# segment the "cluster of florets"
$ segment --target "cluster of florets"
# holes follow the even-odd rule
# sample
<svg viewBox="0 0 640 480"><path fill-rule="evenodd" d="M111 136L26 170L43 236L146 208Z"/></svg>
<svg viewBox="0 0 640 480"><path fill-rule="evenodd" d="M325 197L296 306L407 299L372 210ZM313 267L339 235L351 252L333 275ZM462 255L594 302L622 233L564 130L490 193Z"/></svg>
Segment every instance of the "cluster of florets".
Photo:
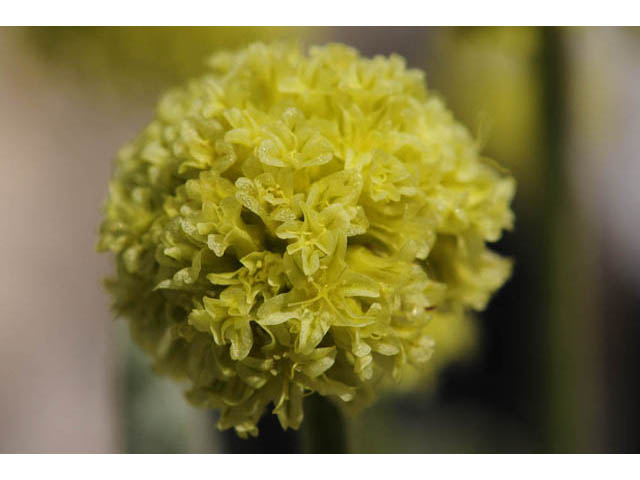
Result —
<svg viewBox="0 0 640 480"><path fill-rule="evenodd" d="M464 127L455 121L440 99L427 92L423 72L408 69L399 56L363 58L353 49L339 45L311 48L308 56L297 46L255 44L237 53L219 53L211 59L209 73L167 93L157 106L157 116L138 137L119 152L101 233L100 248L116 253L117 276L109 282L117 312L130 320L134 339L154 357L158 370L188 382L187 398L193 403L221 410L220 428L234 427L242 435L257 433L256 422L271 404L283 427L298 428L303 418L302 398L313 391L349 406L368 403L377 383L401 378L405 369L425 365L435 346L427 331L429 322L445 322L482 308L510 274L510 262L489 251L484 242L497 240L514 219L509 206L515 182L479 157L477 146Z"/></svg>

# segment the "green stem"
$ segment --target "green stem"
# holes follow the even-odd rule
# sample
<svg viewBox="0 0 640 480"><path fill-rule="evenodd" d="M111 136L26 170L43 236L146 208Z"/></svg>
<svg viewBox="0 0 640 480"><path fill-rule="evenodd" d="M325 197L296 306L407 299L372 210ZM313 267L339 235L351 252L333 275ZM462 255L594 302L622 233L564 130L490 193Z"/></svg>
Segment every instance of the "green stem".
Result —
<svg viewBox="0 0 640 480"><path fill-rule="evenodd" d="M598 308L593 293L595 289L590 257L588 232L581 223L580 210L571 192L567 156L567 139L569 131L568 78L569 72L564 29L546 26L542 31L542 73L545 153L543 167L544 188L539 199L539 217L537 221L541 258L540 293L539 297L543 327L543 368L539 390L545 397L541 405L546 423L544 432L547 451L567 453L593 451L596 445L594 391L588 379L594 378L596 365L589 359L594 358L594 311Z"/></svg>
<svg viewBox="0 0 640 480"><path fill-rule="evenodd" d="M305 399L305 418L303 424L305 444L305 453L312 453L329 454L348 453L347 449L346 434L344 420L341 413L335 405L325 398L317 394L315 394Z"/></svg>
<svg viewBox="0 0 640 480"><path fill-rule="evenodd" d="M572 379L565 374L571 372L567 360L574 345L566 338L565 326L571 311L562 318L562 310L569 307L569 298L558 292L570 293L560 282L565 273L567 258L562 258L569 229L561 227L571 220L567 205L569 200L567 192L568 183L565 161L566 113L564 81L565 65L563 55L562 32L557 28L545 26L542 30L541 75L543 94L543 131L544 153L541 165L545 188L538 199L539 203L537 223L540 237L540 304L543 327L541 347L545 353L542 362L542 384L538 387L544 398L540 404L546 448L553 452L575 452L575 445L567 435L575 426L575 411L566 411L565 383L572 385ZM565 350L563 358L562 346Z"/></svg>
<svg viewBox="0 0 640 480"><path fill-rule="evenodd" d="M258 437L252 437L245 439L240 438L232 429L222 432L223 446L224 453L252 454L291 454L300 453L300 435L295 431L291 429L283 430L276 416L270 412L266 412L263 416L258 425L259 433Z"/></svg>

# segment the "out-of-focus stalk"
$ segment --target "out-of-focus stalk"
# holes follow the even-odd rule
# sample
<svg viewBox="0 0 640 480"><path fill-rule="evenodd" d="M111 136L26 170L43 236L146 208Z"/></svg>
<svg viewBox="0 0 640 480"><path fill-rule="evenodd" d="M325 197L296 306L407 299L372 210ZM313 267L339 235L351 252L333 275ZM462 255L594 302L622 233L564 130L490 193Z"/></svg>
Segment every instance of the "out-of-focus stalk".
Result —
<svg viewBox="0 0 640 480"><path fill-rule="evenodd" d="M582 227L579 209L571 192L568 169L566 141L568 137L567 62L564 38L565 33L562 29L545 27L542 33L543 41L541 61L541 74L543 89L543 137L544 149L541 163L543 187L538 195L536 224L539 231L541 261L538 273L540 319L543 323L540 341L541 363L538 387L541 398L539 415L544 421L542 436L546 451L567 453L592 451L596 450L595 427L592 411L595 394L591 380L596 374L591 370L593 354L594 292L589 263L583 260L588 257L588 240Z"/></svg>
<svg viewBox="0 0 640 480"><path fill-rule="evenodd" d="M344 420L341 413L335 405L325 398L315 394L305 399L305 424L303 425L305 446L305 453L333 454L348 453Z"/></svg>
<svg viewBox="0 0 640 480"><path fill-rule="evenodd" d="M301 452L301 447L300 434L293 429L283 430L275 415L264 415L258 426L261 433L256 437L252 437L245 439L240 438L232 428L222 432L224 453L257 454L267 454L271 453L280 454L292 454ZM216 423L218 415L216 413L215 418ZM216 430L215 435L220 435Z"/></svg>

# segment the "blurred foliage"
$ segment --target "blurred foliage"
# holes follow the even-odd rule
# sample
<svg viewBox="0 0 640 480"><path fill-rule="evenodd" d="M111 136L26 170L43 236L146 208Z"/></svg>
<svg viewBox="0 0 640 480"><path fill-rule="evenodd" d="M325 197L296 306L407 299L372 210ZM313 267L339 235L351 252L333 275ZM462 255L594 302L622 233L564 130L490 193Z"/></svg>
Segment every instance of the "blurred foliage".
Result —
<svg viewBox="0 0 640 480"><path fill-rule="evenodd" d="M25 40L47 61L58 67L62 66L77 74L79 80L96 87L131 97L138 95L153 97L170 85L178 83L203 71L207 57L218 49L239 47L251 42L261 40L310 40L324 32L321 28L286 27L39 27L24 29Z"/></svg>
<svg viewBox="0 0 640 480"><path fill-rule="evenodd" d="M447 99L448 105L463 122L471 127L487 154L510 169L518 181L518 197L524 196L525 201L534 193L538 183L538 166L541 153L540 145L541 125L541 87L539 77L539 60L541 45L540 30L532 27L480 27L476 28L457 28L440 30L434 38L437 55L437 67L432 74L437 87Z"/></svg>
<svg viewBox="0 0 640 480"><path fill-rule="evenodd" d="M120 363L119 376L122 380L120 388L120 409L122 421L123 449L128 453L208 453L219 450L215 437L212 433L215 423L208 413L187 404L179 387L172 382L155 374L148 360L130 338L127 323L118 320L115 324L117 335L118 356Z"/></svg>
<svg viewBox="0 0 640 480"><path fill-rule="evenodd" d="M471 361L479 348L478 320L474 315L469 314L465 315L444 315L436 321L429 322L425 332L435 341L434 353L431 358L419 372L415 369L408 369L399 386L394 384L393 389L405 393L416 391L432 393L437 389L438 379L442 370L453 363L466 362Z"/></svg>
<svg viewBox="0 0 640 480"><path fill-rule="evenodd" d="M406 454L429 453L518 453L535 451L535 447L527 436L527 431L521 423L509 415L489 410L471 401L456 403L443 403L433 397L415 392L400 396L388 396L350 423L350 436L351 450L355 453L401 453Z"/></svg>

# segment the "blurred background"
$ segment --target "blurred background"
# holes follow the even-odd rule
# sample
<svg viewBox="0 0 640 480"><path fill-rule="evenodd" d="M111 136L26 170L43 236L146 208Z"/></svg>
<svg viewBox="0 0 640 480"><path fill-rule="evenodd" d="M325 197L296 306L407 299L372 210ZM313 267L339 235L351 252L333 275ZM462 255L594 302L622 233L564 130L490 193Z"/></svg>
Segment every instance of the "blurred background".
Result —
<svg viewBox="0 0 640 480"><path fill-rule="evenodd" d="M383 394L376 405L348 422L350 451L363 453L510 452L640 452L640 153L640 29L598 28L386 28L380 27L290 28L279 27L127 28L0 28L0 300L0 452L202 452L296 450L296 434L283 434L269 448L216 432L214 415L186 405L178 386L153 374L147 361L129 341L126 322L113 319L100 280L111 272L111 258L94 253L102 206L115 152L152 118L155 100L163 90L203 70L203 57L219 48L237 47L254 40L295 39L305 44L338 41L353 45L366 55L400 53L411 66L426 69L429 88L438 92L483 146L485 154L512 171L518 182L515 227L494 248L516 260L513 277L475 321L433 333L438 345L427 383L405 391Z"/></svg>

